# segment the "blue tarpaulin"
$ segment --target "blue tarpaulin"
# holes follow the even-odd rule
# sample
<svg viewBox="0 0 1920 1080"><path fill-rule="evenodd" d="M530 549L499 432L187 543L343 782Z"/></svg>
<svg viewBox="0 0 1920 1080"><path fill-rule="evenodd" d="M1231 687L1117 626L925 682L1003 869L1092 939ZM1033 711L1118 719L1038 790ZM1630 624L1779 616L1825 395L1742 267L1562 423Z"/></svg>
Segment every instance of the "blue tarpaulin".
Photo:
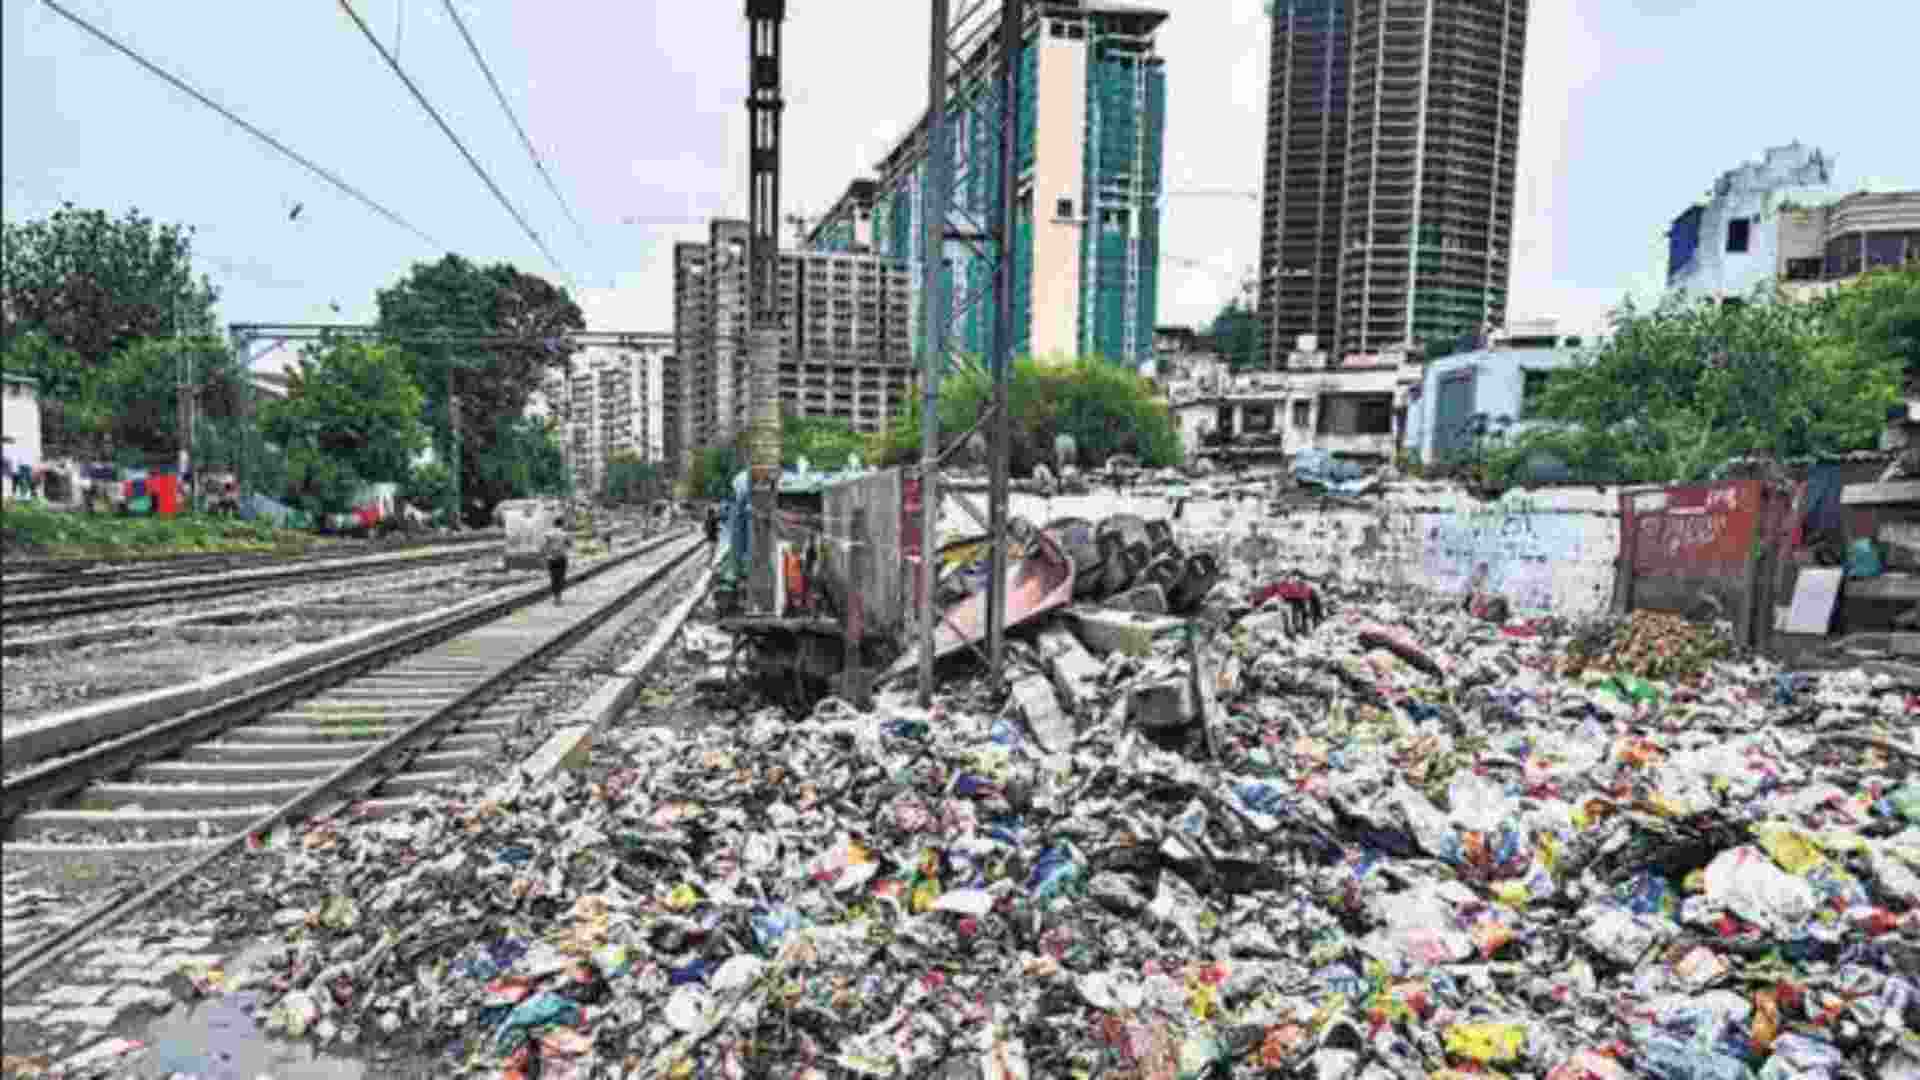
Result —
<svg viewBox="0 0 1920 1080"><path fill-rule="evenodd" d="M1322 449L1303 449L1294 455L1290 468L1293 479L1303 485L1318 487L1340 494L1356 494L1370 489L1375 481L1360 465L1334 457L1329 451Z"/></svg>

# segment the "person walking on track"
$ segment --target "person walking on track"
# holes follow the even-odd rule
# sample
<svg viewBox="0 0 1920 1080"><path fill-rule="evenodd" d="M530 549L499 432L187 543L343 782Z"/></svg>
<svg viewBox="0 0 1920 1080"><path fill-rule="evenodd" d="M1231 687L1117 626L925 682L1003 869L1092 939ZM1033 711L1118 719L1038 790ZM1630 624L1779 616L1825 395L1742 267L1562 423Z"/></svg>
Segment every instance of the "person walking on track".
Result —
<svg viewBox="0 0 1920 1080"><path fill-rule="evenodd" d="M556 606L563 604L562 596L566 578L572 538L556 524L549 529L545 542L545 551L550 578L553 601Z"/></svg>

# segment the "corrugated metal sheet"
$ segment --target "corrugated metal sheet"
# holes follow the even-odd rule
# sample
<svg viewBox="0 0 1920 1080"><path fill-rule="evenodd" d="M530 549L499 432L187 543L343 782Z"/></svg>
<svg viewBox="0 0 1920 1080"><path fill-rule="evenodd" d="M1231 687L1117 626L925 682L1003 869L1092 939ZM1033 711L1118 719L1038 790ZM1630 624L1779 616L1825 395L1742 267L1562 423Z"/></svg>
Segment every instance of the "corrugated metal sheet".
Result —
<svg viewBox="0 0 1920 1080"><path fill-rule="evenodd" d="M1746 645L1758 642L1771 627L1767 566L1778 556L1778 543L1792 511L1792 497L1778 494L1760 480L1738 480L1709 485L1653 489L1629 489L1620 493L1622 608L1690 612L1708 605L1709 597L1734 624L1736 638Z"/></svg>
<svg viewBox="0 0 1920 1080"><path fill-rule="evenodd" d="M902 532L906 500L902 469L887 469L831 485L821 492L826 534L833 540L824 558L830 581L842 583L850 616L856 609L859 635L900 636L904 631L906 614L911 604ZM917 477L913 495L917 504Z"/></svg>

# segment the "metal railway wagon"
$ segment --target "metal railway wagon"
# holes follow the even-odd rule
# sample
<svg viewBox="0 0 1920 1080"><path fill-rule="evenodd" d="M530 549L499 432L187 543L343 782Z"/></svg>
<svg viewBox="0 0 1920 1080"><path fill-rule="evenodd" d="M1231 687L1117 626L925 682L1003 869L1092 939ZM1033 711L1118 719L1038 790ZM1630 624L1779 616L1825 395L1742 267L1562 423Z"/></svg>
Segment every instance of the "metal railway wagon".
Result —
<svg viewBox="0 0 1920 1080"><path fill-rule="evenodd" d="M496 522L506 530L502 564L506 570L539 569L545 565L543 545L548 530L555 527L568 530L570 514L565 502L555 499L508 500L500 504L495 513Z"/></svg>

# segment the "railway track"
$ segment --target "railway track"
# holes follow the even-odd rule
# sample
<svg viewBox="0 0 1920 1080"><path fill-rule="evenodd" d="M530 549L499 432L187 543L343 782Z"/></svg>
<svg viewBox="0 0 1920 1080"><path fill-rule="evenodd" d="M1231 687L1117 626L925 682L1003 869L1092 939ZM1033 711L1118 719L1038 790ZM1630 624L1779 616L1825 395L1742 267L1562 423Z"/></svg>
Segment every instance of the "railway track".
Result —
<svg viewBox="0 0 1920 1080"><path fill-rule="evenodd" d="M45 586L39 581L10 584L0 594L0 622L10 626L42 623L69 617L119 611L165 603L218 598L273 587L456 564L488 557L498 551L497 544L460 544L450 550L416 554L406 553L306 561L290 566L281 564L260 569L161 575L158 579L140 574L124 575L130 579L110 584L68 586L63 582Z"/></svg>
<svg viewBox="0 0 1920 1080"><path fill-rule="evenodd" d="M123 558L14 556L3 560L6 590L34 591L114 583L127 578L166 575L176 576L330 560L339 560L428 548L493 543L501 541L497 529L419 539L343 541L329 546L324 551L291 555L275 551L192 554Z"/></svg>
<svg viewBox="0 0 1920 1080"><path fill-rule="evenodd" d="M531 683L539 666L625 608L659 598L679 567L708 546L695 534L682 531L582 567L573 574L567 606L546 604L544 583L514 587L400 639L348 656L210 707L168 719L65 758L34 765L0 783L0 816L7 839L0 851L7 858L73 855L95 860L121 852L145 856L177 850L181 868L135 897L116 897L60 932L7 950L5 988L13 988L87 937L150 903L215 860L280 823L351 802L370 814L405 806L407 799L490 759L538 687Z"/></svg>

